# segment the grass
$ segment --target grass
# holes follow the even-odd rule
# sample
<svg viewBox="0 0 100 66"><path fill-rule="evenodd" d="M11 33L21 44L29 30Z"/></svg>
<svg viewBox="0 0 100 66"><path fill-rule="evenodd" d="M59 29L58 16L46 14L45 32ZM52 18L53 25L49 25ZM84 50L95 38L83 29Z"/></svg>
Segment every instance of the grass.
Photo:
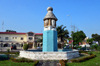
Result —
<svg viewBox="0 0 100 66"><path fill-rule="evenodd" d="M66 66L100 66L100 52L93 52L97 57L94 58L86 61L85 62L75 63L66 63Z"/></svg>
<svg viewBox="0 0 100 66"><path fill-rule="evenodd" d="M33 66L34 63L28 63L26 62L22 63L14 62L10 60L6 60L4 61L0 61L0 66Z"/></svg>
<svg viewBox="0 0 100 66"><path fill-rule="evenodd" d="M0 66L34 66L34 62L29 62L31 63L25 62L14 62L11 60L2 60L4 61L0 61ZM0 52L0 54L15 54L13 55L9 55L12 57L17 57L19 53L20 52L8 52L10 53L6 52Z"/></svg>
<svg viewBox="0 0 100 66"><path fill-rule="evenodd" d="M0 52L0 54L14 54L19 55L19 52Z"/></svg>

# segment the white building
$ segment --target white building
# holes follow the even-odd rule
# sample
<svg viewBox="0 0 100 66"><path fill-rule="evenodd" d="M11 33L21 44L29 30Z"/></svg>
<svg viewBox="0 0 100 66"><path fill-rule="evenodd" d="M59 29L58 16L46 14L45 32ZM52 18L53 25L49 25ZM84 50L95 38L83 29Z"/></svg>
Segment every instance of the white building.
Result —
<svg viewBox="0 0 100 66"><path fill-rule="evenodd" d="M26 33L12 32L0 32L0 47L7 48L11 48L12 45L16 45L17 49L21 49L23 45L23 44L27 43L29 46L29 48L34 48L41 45L37 45L39 43L37 41L40 39L42 39L42 35L44 34L40 33L36 33L30 32ZM42 42L41 44L42 47Z"/></svg>

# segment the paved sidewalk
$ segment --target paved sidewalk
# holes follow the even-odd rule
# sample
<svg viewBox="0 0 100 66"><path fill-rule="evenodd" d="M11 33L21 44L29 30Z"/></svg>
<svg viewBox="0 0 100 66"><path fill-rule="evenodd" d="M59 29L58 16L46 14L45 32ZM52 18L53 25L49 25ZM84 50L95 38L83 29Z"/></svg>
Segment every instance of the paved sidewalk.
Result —
<svg viewBox="0 0 100 66"><path fill-rule="evenodd" d="M43 60L39 61L40 62L36 65L39 66L62 66L60 65L58 60L44 60L42 61Z"/></svg>

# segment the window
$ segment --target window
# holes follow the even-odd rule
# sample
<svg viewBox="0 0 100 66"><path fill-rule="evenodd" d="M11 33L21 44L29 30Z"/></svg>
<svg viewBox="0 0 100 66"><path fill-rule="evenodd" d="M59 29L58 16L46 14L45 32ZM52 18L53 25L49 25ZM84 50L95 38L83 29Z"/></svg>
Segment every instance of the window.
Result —
<svg viewBox="0 0 100 66"><path fill-rule="evenodd" d="M29 36L29 40L32 40L34 38L30 37Z"/></svg>
<svg viewBox="0 0 100 66"><path fill-rule="evenodd" d="M17 39L17 37L12 37L12 39Z"/></svg>
<svg viewBox="0 0 100 66"><path fill-rule="evenodd" d="M1 43L1 47L3 47L3 43Z"/></svg>
<svg viewBox="0 0 100 66"><path fill-rule="evenodd" d="M14 37L11 38L14 39Z"/></svg>
<svg viewBox="0 0 100 66"><path fill-rule="evenodd" d="M5 36L5 40L8 40L10 38L6 37Z"/></svg>
<svg viewBox="0 0 100 66"><path fill-rule="evenodd" d="M17 39L17 37L14 38Z"/></svg>
<svg viewBox="0 0 100 66"><path fill-rule="evenodd" d="M21 40L23 40L23 37L21 37Z"/></svg>

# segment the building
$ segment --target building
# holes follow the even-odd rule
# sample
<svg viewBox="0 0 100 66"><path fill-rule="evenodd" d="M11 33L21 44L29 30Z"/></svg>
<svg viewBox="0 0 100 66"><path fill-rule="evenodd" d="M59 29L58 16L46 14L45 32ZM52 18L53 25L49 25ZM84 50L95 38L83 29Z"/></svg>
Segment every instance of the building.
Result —
<svg viewBox="0 0 100 66"><path fill-rule="evenodd" d="M16 49L22 49L22 48L25 43L29 45L29 48L33 48L33 49L39 46L42 46L42 43L42 42L37 43L39 42L37 41L41 39L42 41L42 36L43 34L42 33L38 33L30 32L26 33L14 32L0 32L0 47L7 48L9 48L10 49L12 45L14 45L18 48ZM39 45L37 44L41 44L41 45Z"/></svg>

